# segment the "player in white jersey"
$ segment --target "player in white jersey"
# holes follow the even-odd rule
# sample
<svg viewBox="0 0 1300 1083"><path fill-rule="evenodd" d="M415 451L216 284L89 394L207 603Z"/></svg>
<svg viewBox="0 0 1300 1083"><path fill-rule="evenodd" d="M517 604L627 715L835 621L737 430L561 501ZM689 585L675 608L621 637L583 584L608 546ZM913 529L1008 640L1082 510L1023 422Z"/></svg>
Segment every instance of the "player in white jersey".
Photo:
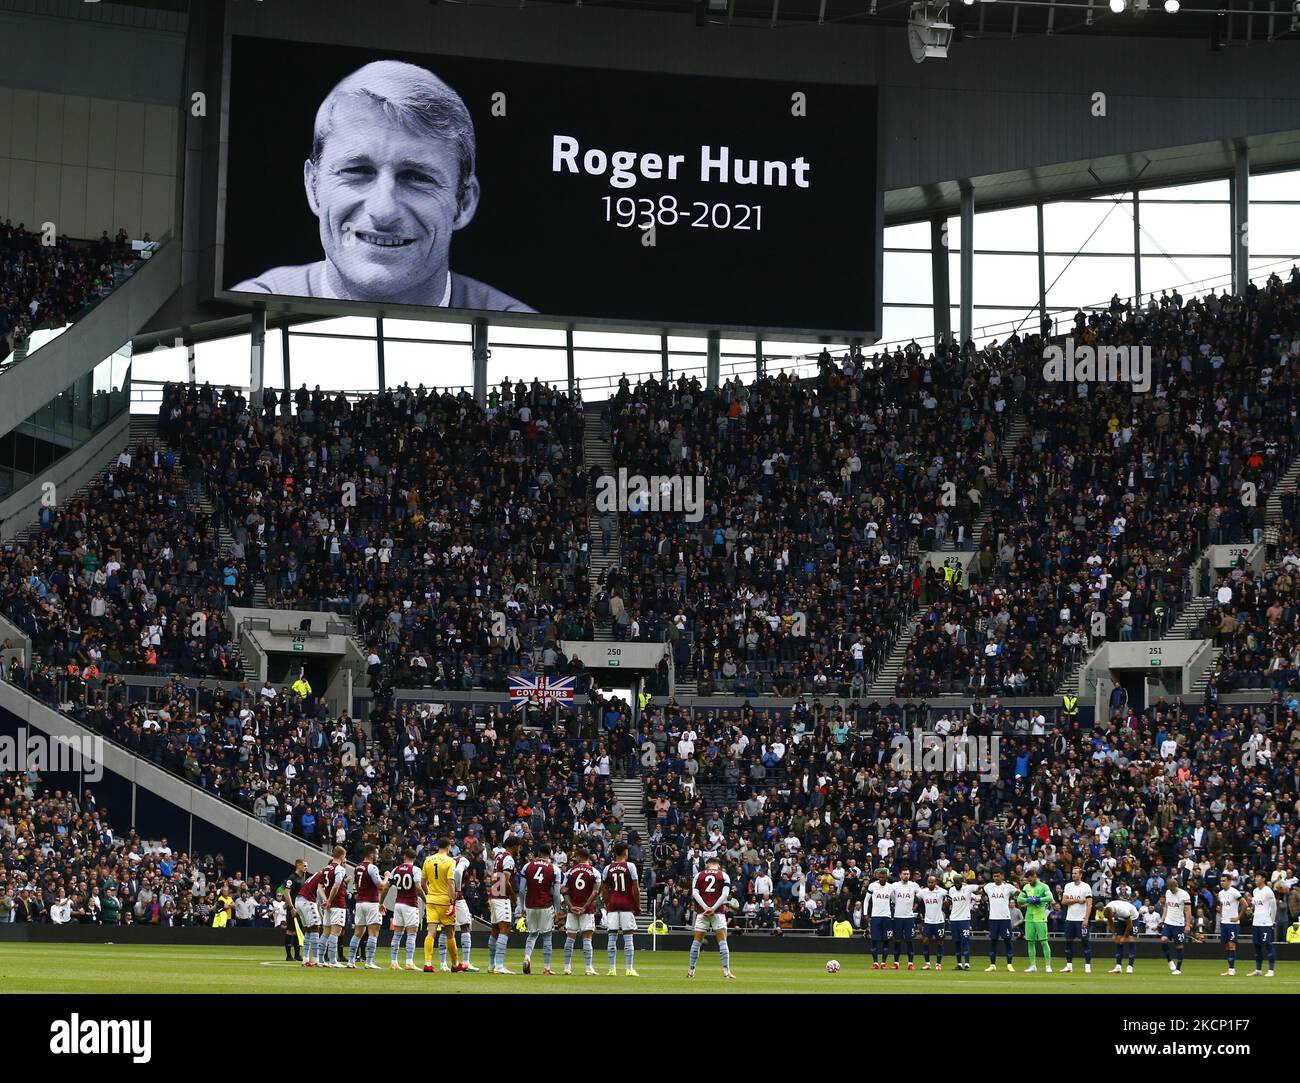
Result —
<svg viewBox="0 0 1300 1083"><path fill-rule="evenodd" d="M1191 897L1175 880L1168 885L1164 894L1161 930L1162 949L1168 962L1172 974L1180 976L1187 934L1191 919Z"/></svg>
<svg viewBox="0 0 1300 1083"><path fill-rule="evenodd" d="M873 970L885 969L889 942L892 938L892 919L893 885L888 882L888 870L882 867L877 870L877 880L868 885L869 906L869 934L872 944Z"/></svg>
<svg viewBox="0 0 1300 1083"><path fill-rule="evenodd" d="M971 909L976 896L976 888L967 882L958 882L948 890L949 910L949 921L956 959L957 970L971 970L970 943Z"/></svg>
<svg viewBox="0 0 1300 1083"><path fill-rule="evenodd" d="M927 971L931 966L930 959L931 945L934 944L937 953L934 970L942 970L944 935L944 905L947 898L947 892L939 886L937 878L934 874L929 874L925 887L918 890L917 897L923 905L923 939L924 961L922 969Z"/></svg>
<svg viewBox="0 0 1300 1083"><path fill-rule="evenodd" d="M463 893L464 876L470 866L470 862L462 851L457 857L453 875L456 893L456 900L454 906L454 928L460 944L460 963L462 972L479 972L479 968L471 964L470 955L472 944L472 919L468 904ZM450 930L444 929L439 941L440 969L447 968L447 936L452 935Z"/></svg>
<svg viewBox="0 0 1300 1083"><path fill-rule="evenodd" d="M1111 974L1124 972L1124 955L1128 955L1127 973L1133 973L1136 954L1136 935L1135 926L1138 916L1138 911L1129 898L1127 887L1121 887L1119 897L1109 902L1104 908L1102 912L1114 941L1116 965L1110 970Z"/></svg>
<svg viewBox="0 0 1300 1083"><path fill-rule="evenodd" d="M1228 968L1221 976L1235 976L1235 967L1238 944L1242 893L1229 882L1225 881L1217 894L1216 911L1218 915L1221 939L1226 949Z"/></svg>
<svg viewBox="0 0 1300 1083"><path fill-rule="evenodd" d="M1256 968L1249 976L1261 976L1265 953L1268 960L1268 969L1264 976L1273 977L1275 972L1276 954L1275 937L1277 910L1276 896L1263 873L1256 873L1255 886L1251 894L1250 910L1252 925L1252 937L1255 949Z"/></svg>
<svg viewBox="0 0 1300 1083"><path fill-rule="evenodd" d="M893 918L894 960L891 969L899 969L902 946L905 942L908 956L907 970L914 970L914 931L916 913L915 909L919 884L912 880L910 870L904 868L900 874L900 879L892 885L893 903Z"/></svg>
<svg viewBox="0 0 1300 1083"><path fill-rule="evenodd" d="M1072 881L1063 887L1062 898L1066 906L1065 931L1065 965L1061 973L1072 973L1075 941L1079 940L1082 944L1085 974L1091 972L1092 951L1090 933L1090 924L1093 907L1093 894L1091 886L1083 880L1083 869L1076 865L1072 870Z"/></svg>
<svg viewBox="0 0 1300 1083"><path fill-rule="evenodd" d="M1010 904L1018 892L1016 886L1005 880L1003 870L994 870L992 881L983 885L983 892L989 903L989 955L990 963L985 972L995 971L998 942L1003 942L1005 946L1006 969L1014 973Z"/></svg>

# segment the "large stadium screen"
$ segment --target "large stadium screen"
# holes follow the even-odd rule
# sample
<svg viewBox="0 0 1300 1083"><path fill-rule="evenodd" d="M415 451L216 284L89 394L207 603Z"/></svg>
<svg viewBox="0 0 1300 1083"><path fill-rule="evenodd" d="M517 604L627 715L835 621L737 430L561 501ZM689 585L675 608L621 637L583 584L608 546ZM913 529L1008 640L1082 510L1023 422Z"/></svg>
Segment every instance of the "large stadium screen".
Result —
<svg viewBox="0 0 1300 1083"><path fill-rule="evenodd" d="M880 203L878 198L875 88L642 73L415 54L239 37L231 41L224 233L217 282L226 299L309 297L384 309L407 305L451 312L538 313L529 319L662 328L754 329L785 335L872 336L879 326Z"/></svg>

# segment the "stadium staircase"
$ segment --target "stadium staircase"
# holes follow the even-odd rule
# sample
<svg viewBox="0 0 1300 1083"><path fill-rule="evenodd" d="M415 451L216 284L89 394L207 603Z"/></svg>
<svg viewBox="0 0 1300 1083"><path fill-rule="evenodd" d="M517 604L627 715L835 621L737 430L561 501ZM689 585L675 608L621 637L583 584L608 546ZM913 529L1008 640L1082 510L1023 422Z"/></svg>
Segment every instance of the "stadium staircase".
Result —
<svg viewBox="0 0 1300 1083"><path fill-rule="evenodd" d="M618 515L613 515L615 527L609 552L604 552L599 513L595 510L594 499L588 513L588 526L590 550L589 577L592 599L599 593L609 573L621 567L621 534ZM615 471L613 448L604 431L604 422L598 407L584 410L583 459L588 472L593 465L612 475ZM612 622L609 618L596 621L594 640L601 642L612 642L614 638Z"/></svg>
<svg viewBox="0 0 1300 1083"><path fill-rule="evenodd" d="M917 631L919 618L914 616L900 633L889 654L874 675L866 694L866 700L885 700L896 694L897 681L904 667L908 651ZM1012 456L1029 427L1028 418L1022 409L1016 408L999 448L1000 454L999 461L994 464L994 477L1001 473L1004 461ZM979 553L985 531L992 517L992 509L985 507L977 518L971 532L969 550L958 549L954 538L948 537L936 554Z"/></svg>
<svg viewBox="0 0 1300 1083"><path fill-rule="evenodd" d="M999 457L997 462L992 465L992 479L999 477L1004 469L1004 464L1014 453L1020 441L1029 429L1029 422L1023 408L1017 407L1013 414L999 448ZM984 533L992 517L992 510L986 502L972 527L969 538L970 544L969 551L976 553L980 551ZM967 551L957 548L955 537L949 536L940 548L942 552L957 553Z"/></svg>
<svg viewBox="0 0 1300 1083"><path fill-rule="evenodd" d="M1175 640L1181 639L1202 638L1196 633L1200 623L1214 604L1214 597L1208 594L1192 597L1184 607L1178 618L1161 638Z"/></svg>
<svg viewBox="0 0 1300 1083"><path fill-rule="evenodd" d="M1281 523L1283 516L1281 497L1285 494L1295 494L1300 488L1300 455L1297 455L1290 463L1285 473L1281 476L1270 494L1266 504L1266 525L1275 525Z"/></svg>
<svg viewBox="0 0 1300 1083"><path fill-rule="evenodd" d="M82 500L88 495L91 489L102 484L107 476L116 466L121 450L128 450L133 454L141 444L158 447L165 451L169 447L158 437L156 418L151 416L138 416L132 415L128 423L127 440L123 446L112 451L110 458L89 482L74 492L73 500ZM39 522L34 522L16 532L16 540L24 544L41 532ZM197 501L199 497L191 492L191 498Z"/></svg>
<svg viewBox="0 0 1300 1083"><path fill-rule="evenodd" d="M611 782L613 790L624 808L622 823L626 831L636 833L639 839L643 841L649 837L648 822L645 812L645 790L639 773L625 777L612 777Z"/></svg>
<svg viewBox="0 0 1300 1083"><path fill-rule="evenodd" d="M1091 658L1095 651L1083 650L1076 661L1067 666L1055 690L1056 697L1066 694L1076 694L1077 690L1079 673Z"/></svg>
<svg viewBox="0 0 1300 1083"><path fill-rule="evenodd" d="M1265 513L1265 529L1281 525L1284 518L1282 495L1297 493L1300 481L1300 455L1296 455L1290 462L1275 484L1266 502ZM1212 594L1205 594L1190 601L1165 638L1202 638L1195 633L1201 620L1215 603ZM1200 674L1190 690L1189 697L1195 702L1201 701L1211 678L1217 669L1219 660L1223 652L1222 648L1213 646L1211 662Z"/></svg>
<svg viewBox="0 0 1300 1083"><path fill-rule="evenodd" d="M877 671L867 691L866 700L886 700L895 694L899 677L904 667L906 657L919 625L916 617L910 620L898 636L890 653Z"/></svg>
<svg viewBox="0 0 1300 1083"><path fill-rule="evenodd" d="M204 489L200 481L191 477L189 481L190 497L196 507L207 515L215 533L218 549L218 558L224 558L230 551L231 535L215 505ZM132 415L129 424L130 449L132 453L142 444L164 451L174 450L159 434L157 416L152 414Z"/></svg>

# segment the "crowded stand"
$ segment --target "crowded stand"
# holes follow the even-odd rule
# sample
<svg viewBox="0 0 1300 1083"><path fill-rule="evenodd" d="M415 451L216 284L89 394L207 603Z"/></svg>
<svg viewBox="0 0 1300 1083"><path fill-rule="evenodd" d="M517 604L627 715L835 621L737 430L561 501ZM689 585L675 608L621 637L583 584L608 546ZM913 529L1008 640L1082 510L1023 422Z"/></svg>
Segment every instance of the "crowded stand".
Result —
<svg viewBox="0 0 1300 1083"><path fill-rule="evenodd" d="M969 512L978 495L945 511L938 498L944 485L979 494L1007 423L1007 398L984 354L958 354L925 361L914 351L875 359L871 367L856 350L840 369L825 355L816 381L765 375L747 386L735 377L715 392L702 391L697 380L622 382L603 414L618 466L650 479L680 475L702 479L705 515L697 527L684 515L649 515L635 509L622 520L622 564L613 589L622 591L621 620L646 637L672 640L677 672L701 681L701 691L791 695L840 689L859 697L921 596L919 554L970 528Z"/></svg>
<svg viewBox="0 0 1300 1083"><path fill-rule="evenodd" d="M1048 382L1042 378L1042 342L1009 340L1001 357L1017 387L1025 383L1024 408L1028 426L988 494L990 516L965 589L947 590L923 613L896 690L901 694L1050 695L1082 653L1104 639L1126 641L1158 638L1168 630L1190 595L1195 565L1205 545L1261 541L1268 497L1296 451L1300 342L1300 280L1294 274L1286 285L1276 276L1239 299L1211 294L1184 304L1176 292L1133 310L1114 301L1110 311L1078 315L1069 333L1078 343L1150 348L1151 394L1137 399L1123 384Z"/></svg>
<svg viewBox="0 0 1300 1083"><path fill-rule="evenodd" d="M61 327L75 320L112 290L120 278L139 260L124 229L111 239L106 230L97 241L75 241L64 236L48 236L6 219L0 226L0 345L0 355L4 355L36 329Z"/></svg>
<svg viewBox="0 0 1300 1083"><path fill-rule="evenodd" d="M691 877L708 855L719 854L730 869L743 920L760 929L789 928L781 914L791 910L794 927L828 931L833 917L842 913L861 929L864 885L877 866L936 874L944 887L961 882L986 882L997 868L1015 880L1032 868L1053 888L1060 888L1079 864L1100 906L1123 886L1153 906L1171 878L1193 893L1203 928L1214 931L1214 902L1199 893L1260 870L1291 893L1281 925L1300 915L1294 828L1300 808L1295 769L1300 733L1295 711L1264 706L1212 709L1171 702L1099 722L1090 732L1072 732L1011 711L986 709L979 704L941 716L934 731L943 737L999 737L1000 747L986 764L958 763L957 776L895 770L893 740L908 733L901 708L855 722L816 705L797 708L788 727L759 710L656 714L652 724L653 766L646 770L649 844L662 912L676 915L689 902Z"/></svg>
<svg viewBox="0 0 1300 1083"><path fill-rule="evenodd" d="M1214 931L1214 903L1202 896L1230 880L1263 870L1278 891L1282 925L1296 917L1294 827L1300 808L1295 769L1300 740L1296 711L1280 703L1216 707L1162 701L1142 713L1125 707L1083 732L1048 722L1040 712L980 703L943 712L931 728L939 738L972 738L942 776L899 757L898 742L926 719L919 707L851 710L802 701L786 713L753 708L684 709L671 700L652 706L635 733L623 713L562 712L560 724L527 729L499 711L475 712L454 704L383 704L362 724L345 716L331 721L317 703L293 701L268 686L254 696L214 693L203 709L178 681L164 707L153 713L118 696L75 712L82 721L220 796L325 848L376 843L393 864L402 845L428 853L435 835L449 833L470 862L464 890L472 905L481 902L491 854L508 833L555 845L560 861L579 844L606 861L629 813L611 786L613 777L636 771L644 783L648 836L629 839L646 907L671 925L690 896L690 883L708 858L718 855L732 871L739 926L757 931L826 930L837 917L861 928L864 885L878 866L935 873L942 884L986 882L998 868L1016 880L1033 868L1050 887L1059 888L1078 864L1099 905L1126 889L1148 906L1173 879L1190 892L1202 928Z"/></svg>
<svg viewBox="0 0 1300 1083"><path fill-rule="evenodd" d="M1300 689L1300 594L1297 584L1297 571L1300 567L1300 542L1294 530L1294 493L1282 496L1285 528L1269 528L1276 539L1268 544L1265 565L1258 575L1250 572L1242 558L1212 589L1214 603L1200 622L1196 633L1213 641L1220 653L1210 678L1209 696L1249 689L1269 689L1290 703Z"/></svg>
<svg viewBox="0 0 1300 1083"><path fill-rule="evenodd" d="M588 524L597 469L582 462L582 402L539 384L503 383L480 409L468 396L406 387L350 402L343 394L269 392L258 413L238 391L168 385L158 423L165 446L128 452L83 499L47 512L40 533L5 550L2 605L40 657L8 677L113 740L270 824L323 847L379 845L390 868L408 843L424 854L447 833L470 861L465 895L480 913L494 848L511 834L608 859L633 810L645 813L649 834L629 839L647 907L678 925L703 862L716 855L730 870L740 926L774 933L861 924L864 884L877 866L934 873L945 886L1034 870L1055 891L1079 864L1097 900L1127 888L1148 905L1177 880L1211 931L1215 908L1200 893L1261 870L1277 888L1281 918L1300 915L1295 848L1300 660L1293 497L1283 493L1283 522L1269 542L1264 508L1296 450L1300 279L1246 294L1079 315L1071 334L1081 341L1152 346L1151 395L1139 399L1112 386L1044 382L1042 338L1017 336L984 349L823 357L815 380L770 375L705 392L694 380L622 382L601 413L616 465L643 475L703 477L703 518L630 509L618 518L620 562L593 582ZM1268 540L1266 571L1229 574L1206 621L1223 653L1205 705L1174 701L1097 718L1091 731L999 698L1047 695L1098 640L1158 637L1208 581L1196 561L1206 544ZM374 695L366 718L331 714L321 696L281 687L196 688L187 678L241 675L222 617L228 605L253 604L259 586L270 604L350 615L367 647ZM666 678L636 720L626 703L604 700L557 640L590 637L607 620L615 638L668 643L677 675L734 698L688 708L667 697ZM583 675L574 709L523 718L501 703L404 701L392 689L502 689L508 676L545 671ZM896 761L895 742L919 729L992 743L986 763L964 759L945 776ZM913 613L920 621L895 692L886 704L865 695L872 675ZM124 676L144 671L173 678L149 703L132 698ZM1217 690L1263 686L1280 693L1271 704L1220 705ZM627 810L611 783L621 775L644 782L645 808ZM947 575L925 556L952 544L971 564ZM53 795L53 817L88 825L95 814ZM926 703L949 691L974 695L970 708ZM196 482L218 510L212 522L193 496ZM507 614L506 634L492 632L493 611ZM764 708L766 692L798 701Z"/></svg>
<svg viewBox="0 0 1300 1083"><path fill-rule="evenodd" d="M225 608L247 602L240 569L218 556L211 520L194 498L189 481L171 452L143 446L123 451L112 466L77 497L41 508L40 529L0 550L0 611L31 639L34 659L76 687L88 682L94 688L108 675L123 673L233 678L240 675L240 657L225 630Z"/></svg>
<svg viewBox="0 0 1300 1083"><path fill-rule="evenodd" d="M160 413L160 433L213 500L230 535L227 559L264 587L268 604L289 608L337 611L351 616L369 651L377 655L387 676L400 685L437 688L504 687L506 674L527 651L539 654L562 637L580 637L591 630L587 576L587 481L581 466L581 404L535 381L530 385L505 381L481 409L469 396L404 387L355 401L300 387L291 405L269 390L258 417L238 392L167 385ZM508 634L490 636L491 612L506 613Z"/></svg>
<svg viewBox="0 0 1300 1083"><path fill-rule="evenodd" d="M265 876L245 879L241 871L226 869L222 854L197 857L175 851L165 838L145 841L132 831L121 833L108 809L100 807L91 789L77 793L49 788L34 772L0 778L0 923L64 924L246 927L284 924L283 906L277 916L274 887Z"/></svg>

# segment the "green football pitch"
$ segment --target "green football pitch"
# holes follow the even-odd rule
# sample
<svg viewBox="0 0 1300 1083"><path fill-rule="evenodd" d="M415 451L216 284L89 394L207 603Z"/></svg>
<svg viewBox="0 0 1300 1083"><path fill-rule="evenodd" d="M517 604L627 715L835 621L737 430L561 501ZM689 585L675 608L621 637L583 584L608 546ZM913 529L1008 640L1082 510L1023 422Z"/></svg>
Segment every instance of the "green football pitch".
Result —
<svg viewBox="0 0 1300 1083"><path fill-rule="evenodd" d="M871 972L869 959L858 953L841 955L841 971L827 974L824 963L831 955L732 951L735 981L724 980L716 950L711 947L702 955L695 979L686 979L686 952L637 950L637 977L616 976L606 976L607 958L601 942L595 960L599 977L582 976L580 961L574 976L542 976L540 950L535 955L533 976L391 972L386 937L376 961L384 968L380 971L307 969L284 961L282 950L213 946L148 946L17 943L0 944L0 992L117 993L355 993L359 992L608 994L613 993L852 993L856 994L993 993L1032 993L1051 989L1071 993L1154 992L1167 993L1300 993L1300 966L1286 960L1273 978L1249 978L1254 956L1242 956L1236 978L1219 977L1225 963L1219 960L1188 960L1181 976L1171 976L1163 959L1140 959L1134 974L1108 975L1113 959L1098 953L1090 975L1077 963L1073 974L1048 973L1025 974L1023 955L1014 962L1018 972L984 973L987 959L974 958L972 971L955 972L948 961L943 972L915 970ZM523 960L519 948L509 950L507 968L519 971ZM472 962L484 966L487 952L476 945ZM556 952L555 969L562 970L563 954ZM422 966L423 943L415 959Z"/></svg>

